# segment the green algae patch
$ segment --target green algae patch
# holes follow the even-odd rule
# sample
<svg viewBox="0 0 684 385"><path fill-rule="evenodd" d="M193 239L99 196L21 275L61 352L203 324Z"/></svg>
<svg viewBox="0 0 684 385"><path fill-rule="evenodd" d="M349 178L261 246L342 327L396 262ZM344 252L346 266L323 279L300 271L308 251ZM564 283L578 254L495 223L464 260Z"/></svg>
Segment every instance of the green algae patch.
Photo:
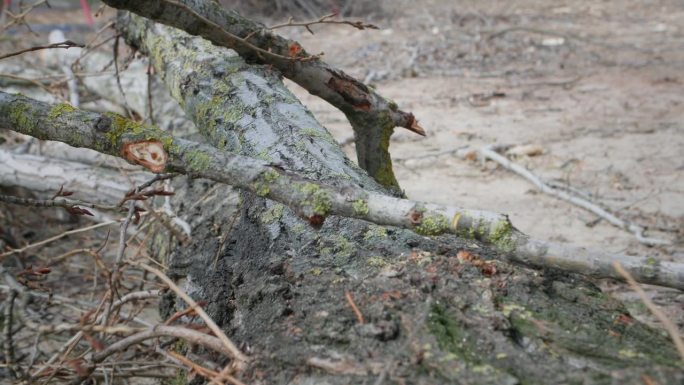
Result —
<svg viewBox="0 0 684 385"><path fill-rule="evenodd" d="M427 216L422 218L420 225L416 226L415 229L416 233L427 236L435 235L439 235L445 232L449 229L449 220L444 216L440 214L433 216Z"/></svg>
<svg viewBox="0 0 684 385"><path fill-rule="evenodd" d="M368 205L366 201L362 199L361 199L354 201L352 205L355 214L361 216L365 216L368 214L369 210Z"/></svg>
<svg viewBox="0 0 684 385"><path fill-rule="evenodd" d="M63 115L65 113L71 113L76 111L76 108L71 105L67 103L60 103L55 105L54 105L49 112L47 116L50 119L56 119Z"/></svg>
<svg viewBox="0 0 684 385"><path fill-rule="evenodd" d="M320 188L317 184L307 183L300 188L301 192L307 195L307 197L304 203L312 208L313 214L317 215L326 216L332 208L332 201L328 193Z"/></svg>
<svg viewBox="0 0 684 385"><path fill-rule="evenodd" d="M461 326L458 321L449 315L446 309L443 305L434 305L431 309L427 320L429 332L435 337L441 350L454 354L457 357L469 361L473 361L473 356L464 342L467 337L464 330Z"/></svg>

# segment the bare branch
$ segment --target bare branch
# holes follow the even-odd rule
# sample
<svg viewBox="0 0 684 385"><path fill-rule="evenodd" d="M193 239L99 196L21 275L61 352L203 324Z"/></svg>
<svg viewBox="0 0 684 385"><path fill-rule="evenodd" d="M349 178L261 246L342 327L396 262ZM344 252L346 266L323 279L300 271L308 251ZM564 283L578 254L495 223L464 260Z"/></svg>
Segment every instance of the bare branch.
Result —
<svg viewBox="0 0 684 385"><path fill-rule="evenodd" d="M368 86L320 60L291 61L293 51L299 57L311 57L298 43L268 32L265 27L224 9L217 3L194 0L166 0L152 3L127 0L105 0L108 5L133 12L161 23L182 29L193 35L201 36L217 45L232 48L248 61L269 64L311 93L320 97L345 113L355 132L357 156L359 165L384 186L398 188L398 183L393 174L388 148L390 137L395 127L403 127L424 136L425 132L412 113L401 111L395 103L381 96ZM120 24L128 41L146 52L145 43L136 38L137 32L130 25L131 18L123 17ZM244 40L249 35L250 43ZM157 67L161 63L152 63Z"/></svg>
<svg viewBox="0 0 684 385"><path fill-rule="evenodd" d="M436 235L450 233L488 243L512 261L576 272L594 277L623 278L612 269L613 261L620 261L639 282L684 289L684 265L665 261L657 261L650 257L640 258L624 255L613 255L531 239L526 235L513 227L506 215L413 201L366 190L351 183L334 187L303 178L276 165L250 157L231 154L209 146L177 138L152 126L141 125L114 114L99 114L53 106L18 95L0 93L0 124L39 138L62 141L73 146L92 148L113 155L119 155L126 144L144 141L160 143L168 153L167 169L185 173L194 177L201 177L242 188L287 205L314 226L320 226L327 216L334 215L362 219L379 224L407 228L423 235Z"/></svg>
<svg viewBox="0 0 684 385"><path fill-rule="evenodd" d="M644 236L645 229L638 225L619 218L613 214L593 203L583 198L571 195L564 191L552 187L545 183L530 171L519 165L512 162L492 149L490 145L479 150L479 152L483 157L494 161L503 167L521 176L533 184L543 193L562 199L591 212L615 226L625 230L634 234L637 240L642 243L648 245L668 245L672 242L663 239L653 238Z"/></svg>
<svg viewBox="0 0 684 385"><path fill-rule="evenodd" d="M47 45L37 46L32 47L21 50L14 52L2 55L0 55L0 60L2 60L11 57L20 55L29 52L47 49L62 48L66 49L74 47L84 48L83 44L76 43L70 40L67 40L62 42Z"/></svg>

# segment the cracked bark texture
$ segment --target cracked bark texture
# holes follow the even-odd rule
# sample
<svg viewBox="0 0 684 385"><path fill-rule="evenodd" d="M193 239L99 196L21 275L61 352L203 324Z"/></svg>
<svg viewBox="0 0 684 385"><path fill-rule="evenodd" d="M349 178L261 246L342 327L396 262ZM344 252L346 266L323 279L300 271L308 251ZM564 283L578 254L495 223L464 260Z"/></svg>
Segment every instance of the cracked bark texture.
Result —
<svg viewBox="0 0 684 385"><path fill-rule="evenodd" d="M498 261L482 264L495 256L491 250L477 243L452 236L423 237L407 230L372 225L359 220L332 217L316 230L282 205L200 179L187 179L177 184L177 210L193 227L194 244L181 247L160 231L155 241L156 252L169 265L169 274L184 285L192 296L208 301L207 310L235 341L244 345L254 359L243 379L248 383L337 384L377 383L390 384L549 384L643 384L642 374L661 384L684 382L682 365L670 340L662 333L629 318L623 305L580 277L552 271L536 271ZM240 154L271 157L270 161L330 183L350 180L376 192L383 189L348 162L323 129L283 86L277 74L263 67L246 64L231 52L132 17L125 26L126 38L149 54L168 88L211 145ZM165 317L185 306L168 295L160 308ZM345 299L345 290L350 292L366 321L361 325ZM460 250L469 250L476 258L455 258ZM292 127L311 128L303 133Z"/></svg>
<svg viewBox="0 0 684 385"><path fill-rule="evenodd" d="M399 186L393 173L389 149L389 139L395 126L404 127L420 133L423 129L416 129L416 120L411 113L401 111L395 103L383 97L361 82L330 66L321 60L297 61L287 59L296 43L268 31L265 26L245 18L233 11L222 8L218 2L202 0L166 0L156 1L104 0L106 4L119 9L125 9L158 22L182 29L192 35L201 36L218 45L232 48L249 62L269 64L311 93L324 99L344 113L354 129L358 164L381 184L399 194ZM281 56L277 57L256 51L242 39L249 36L248 43ZM305 57L309 54L302 50L298 56Z"/></svg>

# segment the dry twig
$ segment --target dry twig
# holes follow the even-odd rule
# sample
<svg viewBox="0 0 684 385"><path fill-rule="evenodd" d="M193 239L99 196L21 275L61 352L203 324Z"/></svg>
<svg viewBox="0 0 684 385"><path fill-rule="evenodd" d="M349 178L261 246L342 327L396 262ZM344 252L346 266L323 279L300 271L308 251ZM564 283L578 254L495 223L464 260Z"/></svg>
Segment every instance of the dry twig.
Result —
<svg viewBox="0 0 684 385"><path fill-rule="evenodd" d="M663 239L653 238L644 236L645 229L633 223L619 218L613 214L586 199L572 195L566 192L553 187L544 182L538 177L524 167L513 162L493 150L490 145L479 150L482 157L493 160L504 168L521 176L536 186L541 192L569 202L591 212L607 221L617 227L633 233L639 242L650 246L661 245L668 245L672 243Z"/></svg>
<svg viewBox="0 0 684 385"><path fill-rule="evenodd" d="M85 46L82 44L76 43L70 40L68 40L61 42L47 45L37 46L32 47L13 52L8 54L0 55L0 60L2 60L11 57L20 55L25 53L34 51L47 49L62 48L66 49L74 47L78 47L81 48Z"/></svg>
<svg viewBox="0 0 684 385"><path fill-rule="evenodd" d="M634 290L645 305L663 325L674 343L681 358L682 362L684 362L684 343L675 324L651 301L643 290L629 273L619 262L614 262L613 266L618 273L626 280L630 287Z"/></svg>

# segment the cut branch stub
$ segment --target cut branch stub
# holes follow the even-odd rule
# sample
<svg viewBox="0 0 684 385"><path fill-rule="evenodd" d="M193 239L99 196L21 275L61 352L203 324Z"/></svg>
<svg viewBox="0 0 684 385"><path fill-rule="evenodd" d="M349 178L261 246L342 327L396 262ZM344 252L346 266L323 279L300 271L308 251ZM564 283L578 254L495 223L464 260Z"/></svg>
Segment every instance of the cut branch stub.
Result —
<svg viewBox="0 0 684 385"><path fill-rule="evenodd" d="M158 173L163 172L166 167L168 156L161 142L157 141L140 141L136 142L127 142L123 143L121 151L122 157L132 163L141 165L153 172Z"/></svg>

